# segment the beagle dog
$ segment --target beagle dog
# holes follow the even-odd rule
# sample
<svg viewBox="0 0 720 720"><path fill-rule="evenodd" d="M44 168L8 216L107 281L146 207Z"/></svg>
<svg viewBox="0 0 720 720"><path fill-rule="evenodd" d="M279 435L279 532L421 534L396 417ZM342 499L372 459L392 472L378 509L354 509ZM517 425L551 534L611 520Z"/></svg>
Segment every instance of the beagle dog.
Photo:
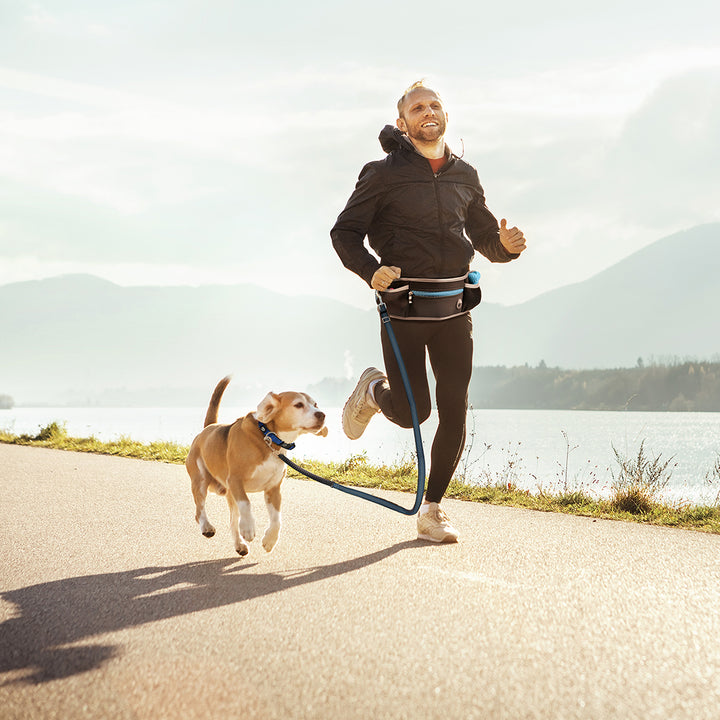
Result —
<svg viewBox="0 0 720 720"><path fill-rule="evenodd" d="M204 537L214 537L215 529L209 521L204 507L208 490L226 496L230 511L231 529L237 554L244 556L249 552L249 544L256 535L255 521L247 493L263 492L270 520L262 540L263 548L269 553L277 542L281 525L281 484L286 474L286 466L277 455L291 448L298 436L304 433L326 436L325 415L309 395L299 392L268 393L255 410L230 424L217 424L218 410L221 398L231 378L226 376L216 386L209 404L203 429L193 440L185 464L189 475L196 508L196 518Z"/></svg>

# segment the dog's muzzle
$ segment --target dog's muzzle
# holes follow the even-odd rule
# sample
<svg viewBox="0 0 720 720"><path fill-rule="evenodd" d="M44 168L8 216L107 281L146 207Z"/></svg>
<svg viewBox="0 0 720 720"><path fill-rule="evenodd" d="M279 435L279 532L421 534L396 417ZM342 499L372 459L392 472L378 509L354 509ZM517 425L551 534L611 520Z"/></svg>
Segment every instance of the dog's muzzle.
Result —
<svg viewBox="0 0 720 720"><path fill-rule="evenodd" d="M313 432L317 435L324 437L326 437L328 433L327 427L324 425L326 417L324 412L318 411L314 414L318 424L317 429Z"/></svg>

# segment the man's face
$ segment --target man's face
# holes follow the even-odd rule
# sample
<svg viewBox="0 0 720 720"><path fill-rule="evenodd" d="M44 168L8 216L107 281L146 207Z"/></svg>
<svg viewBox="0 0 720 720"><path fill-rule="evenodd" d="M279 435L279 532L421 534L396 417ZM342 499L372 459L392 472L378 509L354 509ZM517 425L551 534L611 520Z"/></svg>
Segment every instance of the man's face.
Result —
<svg viewBox="0 0 720 720"><path fill-rule="evenodd" d="M443 137L447 124L447 115L444 110L440 98L431 90L424 88L418 88L407 95L403 104L400 117L397 121L397 127L408 135L411 139L423 142L434 142Z"/></svg>

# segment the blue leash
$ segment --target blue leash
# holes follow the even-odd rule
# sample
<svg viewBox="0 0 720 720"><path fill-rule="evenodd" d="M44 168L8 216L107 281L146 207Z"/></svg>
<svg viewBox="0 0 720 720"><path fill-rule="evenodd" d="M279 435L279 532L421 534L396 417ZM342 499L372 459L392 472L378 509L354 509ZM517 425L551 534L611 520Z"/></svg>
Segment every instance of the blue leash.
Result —
<svg viewBox="0 0 720 720"><path fill-rule="evenodd" d="M422 440L415 402L407 373L385 304L378 293L375 292L377 308L397 360L405 391L409 402L417 455L418 477L416 497L413 507L409 509L385 499L376 496L353 487L345 486L317 475L299 466L284 455L279 455L280 459L292 468L304 476L330 487L375 503L405 515L413 515L417 513L422 503L425 487L425 461Z"/></svg>

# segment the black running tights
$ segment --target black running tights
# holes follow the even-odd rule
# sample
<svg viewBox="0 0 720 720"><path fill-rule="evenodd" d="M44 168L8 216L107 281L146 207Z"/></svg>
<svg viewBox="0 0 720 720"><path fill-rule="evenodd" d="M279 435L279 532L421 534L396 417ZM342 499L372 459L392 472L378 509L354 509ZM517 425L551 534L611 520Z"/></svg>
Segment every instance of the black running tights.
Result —
<svg viewBox="0 0 720 720"><path fill-rule="evenodd" d="M471 315L467 313L454 318L438 321L421 321L393 320L392 325L411 384L419 421L424 422L431 413L431 401L426 368L426 350L436 383L436 400L439 422L432 446L430 470L425 498L428 502L440 502L447 488L460 459L465 444L466 418L468 403L468 390L472 369L473 344ZM409 405L396 358L384 327L382 331L382 345L388 384L380 383L375 387L375 397L383 414L392 422L404 428L412 428L412 422Z"/></svg>

